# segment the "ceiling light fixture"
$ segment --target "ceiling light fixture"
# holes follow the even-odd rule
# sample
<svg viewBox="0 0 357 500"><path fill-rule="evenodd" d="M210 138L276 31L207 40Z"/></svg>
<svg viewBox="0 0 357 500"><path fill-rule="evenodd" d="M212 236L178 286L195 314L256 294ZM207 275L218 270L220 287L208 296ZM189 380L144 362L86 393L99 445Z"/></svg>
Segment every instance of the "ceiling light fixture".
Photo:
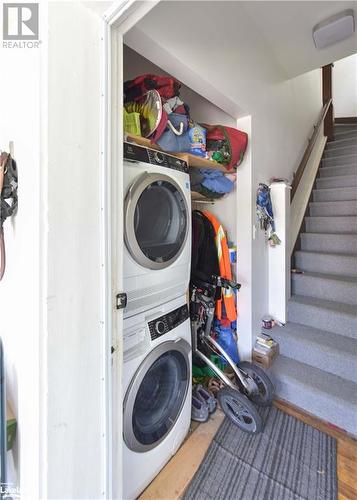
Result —
<svg viewBox="0 0 357 500"><path fill-rule="evenodd" d="M354 14L352 9L348 9L325 20L317 24L313 29L313 37L315 45L318 49L322 49L350 37L354 33L355 29Z"/></svg>

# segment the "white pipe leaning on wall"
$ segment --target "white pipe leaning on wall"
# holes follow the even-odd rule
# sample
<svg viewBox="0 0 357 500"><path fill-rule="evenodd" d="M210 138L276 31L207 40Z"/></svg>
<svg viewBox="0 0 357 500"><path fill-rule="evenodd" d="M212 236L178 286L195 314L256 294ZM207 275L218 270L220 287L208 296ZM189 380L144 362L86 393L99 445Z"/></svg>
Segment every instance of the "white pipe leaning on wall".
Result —
<svg viewBox="0 0 357 500"><path fill-rule="evenodd" d="M287 302L290 297L290 255L289 248L290 242L289 233L290 211L290 195L291 187L285 183L272 183L270 186L270 193L272 201L276 233L282 242L274 247L269 246L268 255L268 259L269 265L268 269L269 277L269 312L272 317L282 323L286 323L287 319Z"/></svg>

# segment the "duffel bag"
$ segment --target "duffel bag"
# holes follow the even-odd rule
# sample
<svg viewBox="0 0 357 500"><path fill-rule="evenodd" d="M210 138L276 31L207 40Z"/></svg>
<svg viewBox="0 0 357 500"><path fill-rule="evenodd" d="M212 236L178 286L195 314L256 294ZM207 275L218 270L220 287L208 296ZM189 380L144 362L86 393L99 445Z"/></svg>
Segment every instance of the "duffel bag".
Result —
<svg viewBox="0 0 357 500"><path fill-rule="evenodd" d="M201 124L207 131L206 144L206 148L213 160L224 165L229 170L237 166L242 162L248 143L248 136L246 133L234 128L220 125L213 125Z"/></svg>

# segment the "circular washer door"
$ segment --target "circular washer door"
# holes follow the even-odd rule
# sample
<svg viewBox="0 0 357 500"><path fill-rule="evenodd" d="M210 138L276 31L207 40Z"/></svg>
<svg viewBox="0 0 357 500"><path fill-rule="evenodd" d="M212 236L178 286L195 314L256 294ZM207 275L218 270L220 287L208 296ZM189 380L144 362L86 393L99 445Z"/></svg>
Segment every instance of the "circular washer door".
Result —
<svg viewBox="0 0 357 500"><path fill-rule="evenodd" d="M124 401L124 426L123 430L125 443L131 451L144 452L157 446L170 431L175 424L180 414L185 401L190 383L190 353L191 349L188 343L181 338L178 342L170 341L162 343L150 353L137 370L127 391Z"/></svg>
<svg viewBox="0 0 357 500"><path fill-rule="evenodd" d="M179 257L187 240L189 229L189 213L185 197L179 185L172 179L166 175L146 172L139 177L131 186L127 194L125 202L125 239L126 245L131 255L137 263L149 269L162 269L168 267Z"/></svg>

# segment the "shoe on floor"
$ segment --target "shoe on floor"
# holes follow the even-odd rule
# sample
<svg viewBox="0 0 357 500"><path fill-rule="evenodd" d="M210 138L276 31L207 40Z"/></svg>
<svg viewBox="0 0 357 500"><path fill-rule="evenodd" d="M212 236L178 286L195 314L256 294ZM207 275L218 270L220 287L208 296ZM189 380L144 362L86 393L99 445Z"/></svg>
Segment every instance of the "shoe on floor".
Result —
<svg viewBox="0 0 357 500"><path fill-rule="evenodd" d="M193 393L202 403L204 403L208 406L208 410L210 414L214 412L216 410L217 406L217 401L212 393L207 390L201 385L194 386Z"/></svg>
<svg viewBox="0 0 357 500"><path fill-rule="evenodd" d="M203 402L194 395L192 397L192 402L191 419L195 421L200 422L202 423L207 421L209 417L209 413L208 406L207 404Z"/></svg>

